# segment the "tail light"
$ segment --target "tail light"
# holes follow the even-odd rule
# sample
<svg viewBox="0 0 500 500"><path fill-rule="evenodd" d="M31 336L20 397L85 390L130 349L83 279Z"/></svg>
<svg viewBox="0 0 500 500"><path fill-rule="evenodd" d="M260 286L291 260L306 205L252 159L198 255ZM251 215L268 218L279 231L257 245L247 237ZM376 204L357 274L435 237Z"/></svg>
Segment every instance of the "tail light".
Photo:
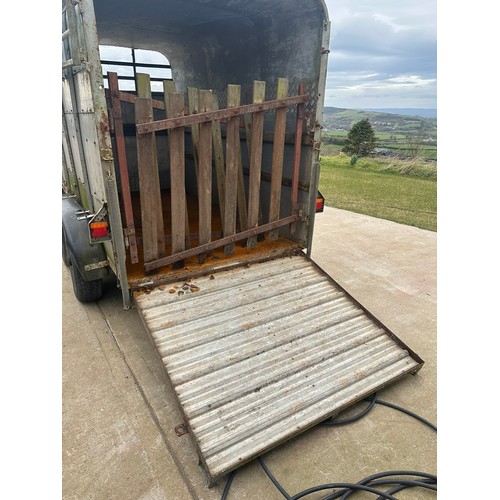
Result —
<svg viewBox="0 0 500 500"><path fill-rule="evenodd" d="M318 192L316 200L316 213L321 212L323 212L324 208L324 204L325 200L324 198L318 190Z"/></svg>
<svg viewBox="0 0 500 500"><path fill-rule="evenodd" d="M105 220L100 222L91 222L89 226L90 228L91 238L94 239L104 238L108 236L109 233L108 224Z"/></svg>

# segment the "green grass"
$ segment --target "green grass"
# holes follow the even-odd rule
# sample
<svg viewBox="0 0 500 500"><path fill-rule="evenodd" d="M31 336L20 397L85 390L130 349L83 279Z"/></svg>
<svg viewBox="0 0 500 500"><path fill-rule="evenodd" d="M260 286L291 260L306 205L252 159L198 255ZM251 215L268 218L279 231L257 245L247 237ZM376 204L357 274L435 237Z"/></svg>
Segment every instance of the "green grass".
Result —
<svg viewBox="0 0 500 500"><path fill-rule="evenodd" d="M333 157L322 156L319 189L325 198L326 205L433 231L437 231L437 182L436 167L435 163L382 159L360 158L354 167L350 165L350 158L342 153Z"/></svg>

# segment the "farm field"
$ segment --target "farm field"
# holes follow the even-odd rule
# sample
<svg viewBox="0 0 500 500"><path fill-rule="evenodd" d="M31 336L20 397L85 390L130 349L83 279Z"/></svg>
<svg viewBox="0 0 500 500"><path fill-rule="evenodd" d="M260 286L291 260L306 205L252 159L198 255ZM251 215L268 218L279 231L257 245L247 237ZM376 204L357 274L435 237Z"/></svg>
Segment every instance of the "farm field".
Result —
<svg viewBox="0 0 500 500"><path fill-rule="evenodd" d="M437 231L437 176L435 163L415 160L399 160L367 158L360 158L353 167L349 157L341 153L335 156L322 156L319 189L324 197L326 205L433 231Z"/></svg>
<svg viewBox="0 0 500 500"><path fill-rule="evenodd" d="M377 140L377 148L384 150L386 154L418 157L437 160L437 119L386 113L326 107L324 111L322 141L322 146L327 155L340 151L349 131L354 124L363 119L368 118L375 132Z"/></svg>

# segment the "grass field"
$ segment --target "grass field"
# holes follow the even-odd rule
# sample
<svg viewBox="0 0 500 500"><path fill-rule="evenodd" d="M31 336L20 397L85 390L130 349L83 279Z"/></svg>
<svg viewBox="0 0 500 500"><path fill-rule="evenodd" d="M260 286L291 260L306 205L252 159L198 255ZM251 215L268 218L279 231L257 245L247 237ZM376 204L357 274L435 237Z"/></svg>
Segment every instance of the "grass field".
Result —
<svg viewBox="0 0 500 500"><path fill-rule="evenodd" d="M325 198L326 205L418 227L423 229L437 231L437 182L436 165L433 163L384 159L360 158L354 167L350 165L350 158L342 153L332 157L322 156L319 189Z"/></svg>
<svg viewBox="0 0 500 500"><path fill-rule="evenodd" d="M403 133L376 132L376 147L388 150L401 156L409 155L410 156L417 156L430 159L437 159L437 142L431 143L420 142L416 139L408 139ZM322 138L322 148L326 151L326 155L331 154L330 151L336 150L340 151L348 134L348 130L338 130L323 133Z"/></svg>

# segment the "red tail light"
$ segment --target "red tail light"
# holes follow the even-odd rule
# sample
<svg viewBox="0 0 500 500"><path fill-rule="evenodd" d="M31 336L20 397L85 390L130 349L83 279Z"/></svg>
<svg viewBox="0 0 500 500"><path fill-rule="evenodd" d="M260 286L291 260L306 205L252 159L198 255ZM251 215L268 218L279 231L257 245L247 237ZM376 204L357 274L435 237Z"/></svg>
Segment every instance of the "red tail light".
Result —
<svg viewBox="0 0 500 500"><path fill-rule="evenodd" d="M320 192L318 192L316 200L316 213L321 212L323 212L324 208L324 204L325 200L323 196L322 196Z"/></svg>
<svg viewBox="0 0 500 500"><path fill-rule="evenodd" d="M90 224L90 230L92 238L102 238L108 236L109 231L108 230L108 223L106 222L94 222Z"/></svg>

